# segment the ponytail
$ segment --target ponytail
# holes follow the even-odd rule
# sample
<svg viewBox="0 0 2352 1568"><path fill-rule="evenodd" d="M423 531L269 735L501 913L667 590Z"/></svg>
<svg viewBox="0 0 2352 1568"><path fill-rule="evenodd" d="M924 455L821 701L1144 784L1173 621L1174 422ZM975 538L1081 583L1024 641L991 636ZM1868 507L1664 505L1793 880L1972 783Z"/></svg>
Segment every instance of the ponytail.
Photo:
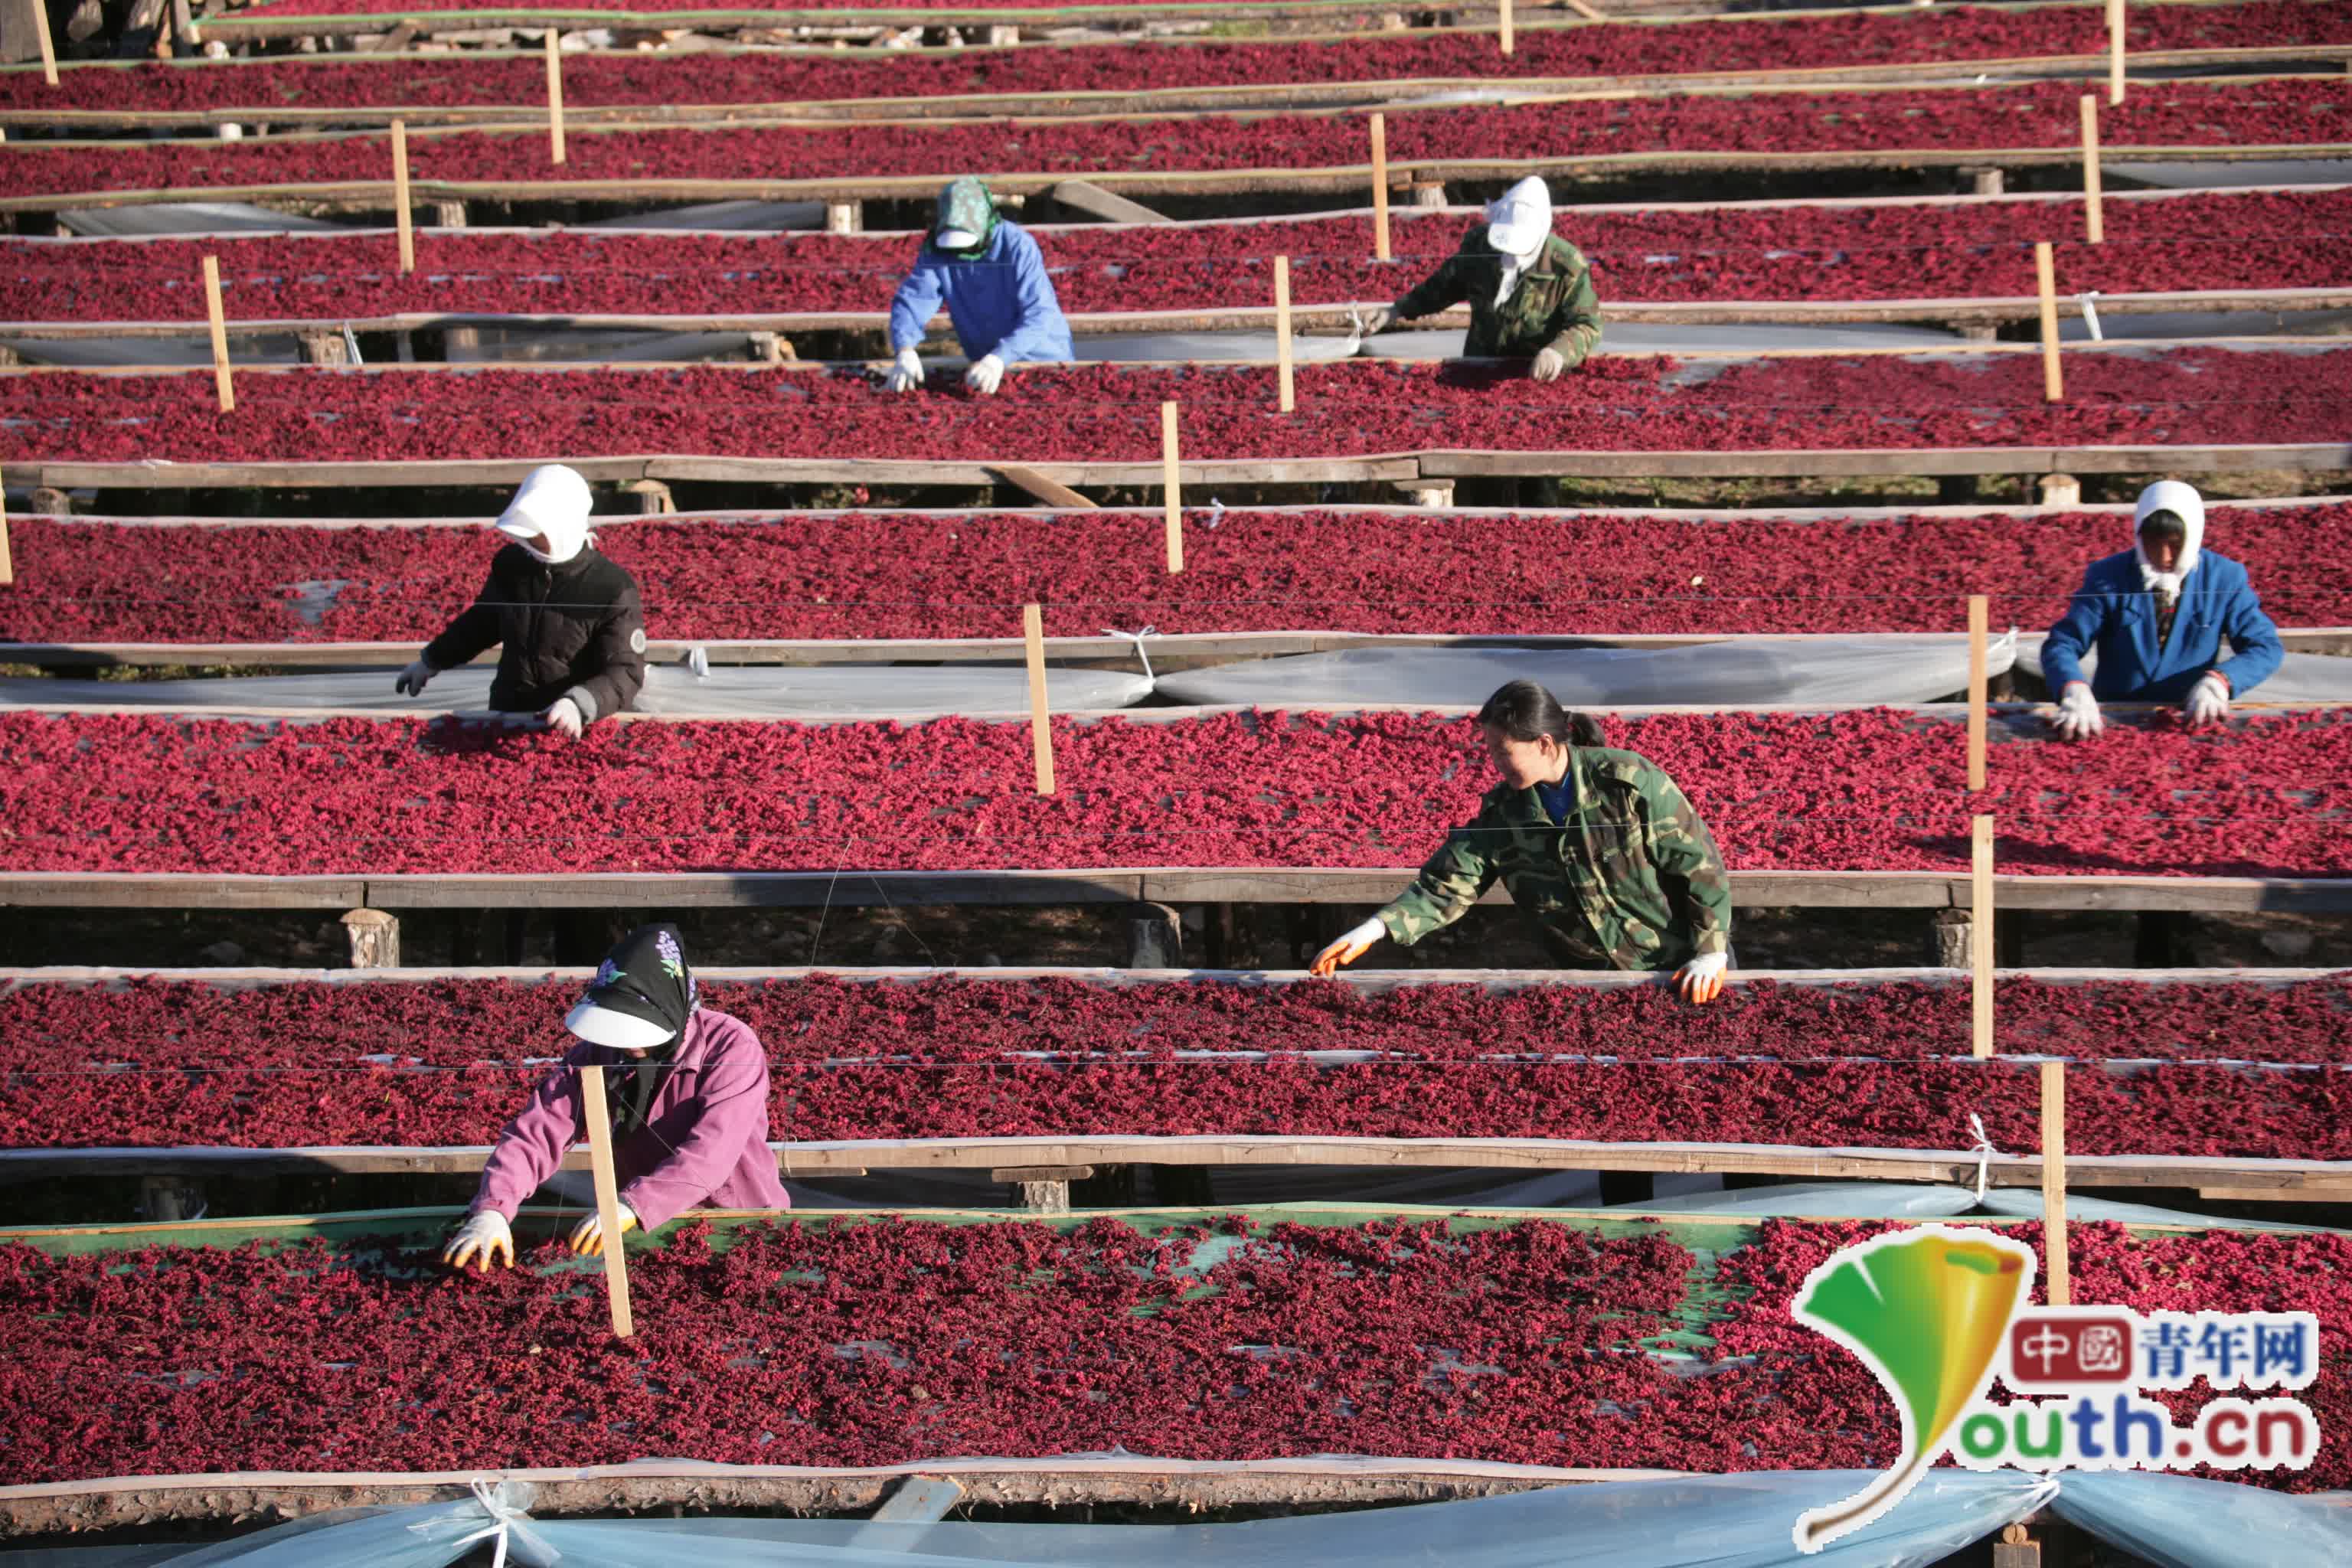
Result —
<svg viewBox="0 0 2352 1568"><path fill-rule="evenodd" d="M1496 729L1514 741L1529 742L1547 736L1561 746L1602 747L1607 743L1599 723L1587 713L1567 711L1549 690L1537 682L1524 679L1510 681L1493 693L1476 715L1481 726Z"/></svg>

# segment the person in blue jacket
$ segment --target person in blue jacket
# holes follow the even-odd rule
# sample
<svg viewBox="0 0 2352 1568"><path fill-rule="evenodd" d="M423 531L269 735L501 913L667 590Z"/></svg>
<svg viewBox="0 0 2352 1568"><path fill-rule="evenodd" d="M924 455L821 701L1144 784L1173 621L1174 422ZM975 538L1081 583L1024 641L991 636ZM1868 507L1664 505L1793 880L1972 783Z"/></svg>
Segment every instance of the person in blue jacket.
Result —
<svg viewBox="0 0 2352 1568"><path fill-rule="evenodd" d="M2263 612L2243 564L2201 549L2205 509L2197 489L2180 481L2162 480L2144 489L2135 510L2133 548L2092 563L2067 614L2049 633L2041 655L2044 676L2061 698L2053 723L2062 736L2077 741L2103 732L2098 701L2181 702L2192 727L2225 720L2232 696L2242 696L2278 668L2284 650L2276 626ZM2086 677L2081 660L2091 649L2096 652L2096 673ZM2232 658L2219 658L2223 638L2231 644Z"/></svg>
<svg viewBox="0 0 2352 1568"><path fill-rule="evenodd" d="M1036 242L1018 225L1002 218L986 186L978 178L961 177L944 187L938 200L935 222L895 296L890 317L890 341L895 358L887 384L892 393L907 393L924 382L925 372L917 350L929 322L943 300L969 363L964 384L981 394L994 394L1008 364L1024 362L1069 362L1074 356L1071 335Z"/></svg>

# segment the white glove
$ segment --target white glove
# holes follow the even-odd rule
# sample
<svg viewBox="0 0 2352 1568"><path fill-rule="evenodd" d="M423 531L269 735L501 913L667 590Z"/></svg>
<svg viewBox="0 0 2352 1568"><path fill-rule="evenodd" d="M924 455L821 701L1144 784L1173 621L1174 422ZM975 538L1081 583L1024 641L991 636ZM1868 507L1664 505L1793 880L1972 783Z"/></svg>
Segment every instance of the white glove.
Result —
<svg viewBox="0 0 2352 1568"><path fill-rule="evenodd" d="M1376 942L1386 934L1386 928L1375 916L1354 927L1323 950L1310 965L1309 973L1320 977L1328 977L1362 955Z"/></svg>
<svg viewBox="0 0 2352 1568"><path fill-rule="evenodd" d="M550 729L573 740L580 739L583 729L583 717L580 708L569 696L558 700L541 716Z"/></svg>
<svg viewBox="0 0 2352 1568"><path fill-rule="evenodd" d="M993 352L971 364L963 379L967 387L982 395L992 395L999 389L1005 369L1003 362Z"/></svg>
<svg viewBox="0 0 2352 1568"><path fill-rule="evenodd" d="M1714 952L1696 956L1682 967L1676 977L1677 987L1684 1000L1694 1005L1704 1005L1713 1001L1721 994L1724 974L1728 965L1728 952Z"/></svg>
<svg viewBox="0 0 2352 1568"><path fill-rule="evenodd" d="M1388 330L1395 321L1393 310L1386 308L1374 310L1361 318L1361 336L1367 338L1376 335Z"/></svg>
<svg viewBox="0 0 2352 1568"><path fill-rule="evenodd" d="M2051 720L2061 737L2071 741L2077 741L2097 736L2103 732L2104 723L2097 702L2086 682L2075 681L2068 684L2063 692L2058 712Z"/></svg>
<svg viewBox="0 0 2352 1568"><path fill-rule="evenodd" d="M1541 382L1550 382L1559 378L1567 369L1565 357L1552 348L1548 347L1536 353L1531 373L1533 379Z"/></svg>
<svg viewBox="0 0 2352 1568"><path fill-rule="evenodd" d="M478 1251L482 1269L487 1272L497 1264L502 1252L504 1266L512 1267L515 1252L509 1223L498 1211L486 1209L473 1212L449 1238L441 1254L444 1263L462 1270Z"/></svg>
<svg viewBox="0 0 2352 1568"><path fill-rule="evenodd" d="M2221 722L2228 717L2231 691L2226 678L2217 671L2209 671L2189 691L2185 703L2186 715L2191 727L2201 727Z"/></svg>
<svg viewBox="0 0 2352 1568"><path fill-rule="evenodd" d="M571 1232L569 1244L574 1253L585 1256L602 1255L604 1240L601 1213L592 1213ZM639 1226L638 1217L627 1203L615 1201L620 1232L625 1233Z"/></svg>
<svg viewBox="0 0 2352 1568"><path fill-rule="evenodd" d="M895 394L908 393L925 383L925 373L917 350L911 346L898 351L887 379L887 389Z"/></svg>
<svg viewBox="0 0 2352 1568"><path fill-rule="evenodd" d="M395 694L404 696L419 696L436 672L421 657L408 665L395 680Z"/></svg>

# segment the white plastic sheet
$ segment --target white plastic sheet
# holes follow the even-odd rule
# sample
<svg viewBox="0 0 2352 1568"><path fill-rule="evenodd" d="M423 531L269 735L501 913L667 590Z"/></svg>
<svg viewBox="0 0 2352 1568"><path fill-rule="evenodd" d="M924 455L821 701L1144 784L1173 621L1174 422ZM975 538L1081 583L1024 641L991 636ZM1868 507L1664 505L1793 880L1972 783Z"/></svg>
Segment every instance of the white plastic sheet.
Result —
<svg viewBox="0 0 2352 1568"><path fill-rule="evenodd" d="M2279 669L2245 695L2245 700L2254 702L2352 702L2352 657L2290 652L2284 655ZM2016 661L2018 668L2038 679L2044 679L2039 654L2046 634L2036 634L2021 638ZM2086 676L2095 673L2098 661L2093 649L2081 661Z"/></svg>
<svg viewBox="0 0 2352 1568"><path fill-rule="evenodd" d="M1111 1568L1295 1568L1298 1563L1347 1562L1367 1568L1441 1562L1467 1568L1545 1568L1563 1561L1563 1542L1574 1542L1576 1560L1639 1568L1924 1568L2032 1513L2049 1495L2047 1482L2018 1472L1935 1470L1889 1515L1812 1557L1799 1558L1790 1536L1800 1512L1851 1495L1873 1479L1866 1471L1771 1472L1564 1486L1500 1497L1223 1524L1148 1526L923 1523L744 1519L506 1521L508 1560L532 1566L560 1561L565 1568L740 1568L783 1563L942 1567L1011 1563ZM278 1568L331 1561L344 1568L442 1568L495 1526L484 1503L467 1501L382 1511L322 1529L307 1521L168 1560L172 1568Z"/></svg>
<svg viewBox="0 0 2352 1568"><path fill-rule="evenodd" d="M1922 1184L1851 1182L1790 1184L1695 1194L1612 1206L1611 1212L1864 1219L1956 1217L1975 1215L2002 1217L2039 1218L2043 1209L2038 1188L1990 1188L1981 1202L1969 1187ZM2070 1221L2149 1224L2236 1230L2296 1231L2321 1228L2282 1222L2225 1218L2068 1194L2067 1209Z"/></svg>
<svg viewBox="0 0 2352 1568"><path fill-rule="evenodd" d="M1820 326L1662 324L1607 321L1605 301L1602 354L1664 354L1797 349L1852 350L1957 345L1966 341L1957 334L1926 328L1896 326ZM1423 361L1462 357L1466 344L1466 330L1407 330L1384 332L1364 341L1361 353L1370 357Z"/></svg>
<svg viewBox="0 0 2352 1568"><path fill-rule="evenodd" d="M950 666L714 667L703 677L674 664L651 667L636 709L653 714L819 720L848 714L886 714L910 719L956 714L976 717L1025 716L1029 709L1024 668L966 663ZM392 670L132 682L33 679L0 679L0 707L61 703L102 708L129 706L184 712L310 710L421 714L486 710L494 669L488 661L436 675L421 698L397 695ZM1140 701L1153 688L1141 674L1094 669L1055 669L1048 671L1047 694L1054 711L1117 709Z"/></svg>
<svg viewBox="0 0 2352 1568"><path fill-rule="evenodd" d="M280 213L252 204L228 202L170 204L65 210L56 215L59 223L78 236L110 237L349 231L355 226Z"/></svg>
<svg viewBox="0 0 2352 1568"><path fill-rule="evenodd" d="M1570 707L1918 703L1966 690L1969 650L1963 638L1932 641L1883 637L1812 640L1751 638L1673 648L1362 648L1233 664L1163 676L1159 689L1181 704L1253 703L1322 709L1376 703L1474 709L1509 679L1537 679ZM1993 644L1988 673L2002 674L2014 658L2013 644L2006 637Z"/></svg>
<svg viewBox="0 0 2352 1568"><path fill-rule="evenodd" d="M2290 1496L2248 1485L2155 1472L2067 1472L2053 1507L2060 1517L2160 1568L2309 1568L2352 1563L2352 1510L2308 1498Z"/></svg>
<svg viewBox="0 0 2352 1568"><path fill-rule="evenodd" d="M1081 363L1223 361L1276 363L1279 353L1276 336L1271 332L1201 332L1077 336L1074 341L1074 357ZM1293 334L1293 353L1296 363L1333 361L1350 357L1358 350L1355 337Z"/></svg>
<svg viewBox="0 0 2352 1568"><path fill-rule="evenodd" d="M823 229L825 218L825 204L817 201L773 202L736 200L634 214L572 224L572 227L617 231L728 232Z"/></svg>

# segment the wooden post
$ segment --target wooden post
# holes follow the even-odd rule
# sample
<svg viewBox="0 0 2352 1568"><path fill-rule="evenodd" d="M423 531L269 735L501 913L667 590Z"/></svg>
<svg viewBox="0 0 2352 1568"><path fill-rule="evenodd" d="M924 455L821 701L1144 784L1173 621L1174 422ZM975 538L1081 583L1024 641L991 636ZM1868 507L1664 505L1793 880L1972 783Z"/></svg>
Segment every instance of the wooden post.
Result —
<svg viewBox="0 0 2352 1568"><path fill-rule="evenodd" d="M410 186L404 121L395 119L390 125L394 170L394 195L398 247L398 265L401 274L413 273L415 268L415 247L409 190Z"/></svg>
<svg viewBox="0 0 2352 1568"><path fill-rule="evenodd" d="M2045 401L2054 403L2063 400L2063 387L2060 356L2053 248L2050 241L2036 242L2035 257L2040 302L2041 332L2045 379Z"/></svg>
<svg viewBox="0 0 2352 1568"><path fill-rule="evenodd" d="M603 1068L582 1068L583 1115L587 1130L597 1211L601 1218L604 1241L603 1251L610 1311L615 1337L632 1338L634 1331L611 1142L611 1131Z"/></svg>
<svg viewBox="0 0 2352 1568"><path fill-rule="evenodd" d="M559 29L550 26L545 36L545 47L550 121L551 159L553 164L561 166L566 162L564 119Z"/></svg>
<svg viewBox="0 0 2352 1568"><path fill-rule="evenodd" d="M1507 58L1515 54L1514 0L1500 0L1498 18L1498 38L1500 54Z"/></svg>
<svg viewBox="0 0 2352 1568"><path fill-rule="evenodd" d="M1972 899L1970 941L1972 980L1972 1055L1979 1059L1990 1058L1994 1053L1993 1019L1993 911L1994 818L1990 815L1978 815L1972 818Z"/></svg>
<svg viewBox="0 0 2352 1568"><path fill-rule="evenodd" d="M0 480L0 585L14 584L13 562L9 542L6 512L5 500L5 480Z"/></svg>
<svg viewBox="0 0 2352 1568"><path fill-rule="evenodd" d="M60 86L46 0L30 0L30 8L34 14L37 41L46 86L53 88Z"/></svg>
<svg viewBox="0 0 2352 1568"><path fill-rule="evenodd" d="M1295 411L1295 387L1289 264L1287 255L1277 255L1274 260L1274 289L1278 374L1278 410L1284 414Z"/></svg>
<svg viewBox="0 0 2352 1568"><path fill-rule="evenodd" d="M226 329L217 257L206 254L201 260L215 378L216 394L219 408L223 413L234 411L236 405Z"/></svg>
<svg viewBox="0 0 2352 1568"><path fill-rule="evenodd" d="M2065 1062L2047 1060L2040 1065L2042 1166L2047 1302L2054 1306L2071 1305L2070 1261L2065 1200Z"/></svg>
<svg viewBox="0 0 2352 1568"><path fill-rule="evenodd" d="M1375 259L1382 261L1391 260L1389 215L1389 199L1384 113L1375 112L1370 115L1370 128L1375 233Z"/></svg>
<svg viewBox="0 0 2352 1568"><path fill-rule="evenodd" d="M2109 35L2109 82L2108 101L2112 107L2125 102L2126 0L2107 0L2107 16Z"/></svg>
<svg viewBox="0 0 2352 1568"><path fill-rule="evenodd" d="M1035 792L1042 796L1055 794L1053 746L1046 687L1041 606L1034 603L1024 605L1023 623L1034 760Z"/></svg>
<svg viewBox="0 0 2352 1568"><path fill-rule="evenodd" d="M1167 571L1171 574L1181 574L1184 569L1178 426L1178 404L1172 400L1161 404L1161 413Z"/></svg>
<svg viewBox="0 0 2352 1568"><path fill-rule="evenodd" d="M2085 203L2085 237L2088 244L2104 244L2103 195L2100 162L2097 100L2095 95L2084 94L2080 99L2084 158L2084 185Z"/></svg>
<svg viewBox="0 0 2352 1568"><path fill-rule="evenodd" d="M1988 712L1989 600L1985 595L1972 595L1969 600L1969 663L1968 788L1973 793L1986 788Z"/></svg>
<svg viewBox="0 0 2352 1568"><path fill-rule="evenodd" d="M397 919L383 910L362 907L347 912L340 921L346 930L352 965L354 969L400 968L400 932Z"/></svg>

